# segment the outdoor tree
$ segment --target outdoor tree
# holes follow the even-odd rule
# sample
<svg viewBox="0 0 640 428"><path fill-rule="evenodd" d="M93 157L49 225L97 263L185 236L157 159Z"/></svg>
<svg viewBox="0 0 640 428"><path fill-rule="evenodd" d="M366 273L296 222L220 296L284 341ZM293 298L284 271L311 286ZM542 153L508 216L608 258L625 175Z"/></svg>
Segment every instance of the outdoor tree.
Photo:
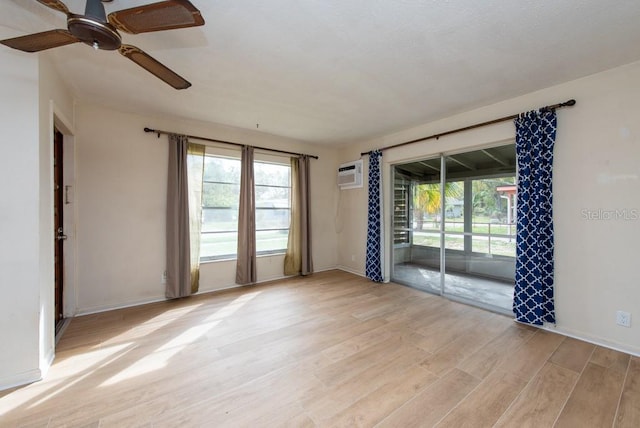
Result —
<svg viewBox="0 0 640 428"><path fill-rule="evenodd" d="M416 221L417 230L423 230L424 218L425 214L436 215L441 211L441 195L439 183L423 183L421 184L414 184L413 189L413 197L414 217ZM450 182L445 184L445 198L460 199L463 194L463 187L461 182Z"/></svg>
<svg viewBox="0 0 640 428"><path fill-rule="evenodd" d="M503 202L500 193L496 191L496 187L515 184L515 177L502 177L498 178L475 180L472 181L472 203L474 216L479 215L500 219L506 217L507 206Z"/></svg>

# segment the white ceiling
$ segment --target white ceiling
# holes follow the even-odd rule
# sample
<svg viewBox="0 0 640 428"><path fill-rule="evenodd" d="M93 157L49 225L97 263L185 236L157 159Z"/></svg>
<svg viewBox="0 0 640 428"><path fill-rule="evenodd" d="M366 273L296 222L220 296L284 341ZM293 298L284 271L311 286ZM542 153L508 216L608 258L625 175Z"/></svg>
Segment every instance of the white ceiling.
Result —
<svg viewBox="0 0 640 428"><path fill-rule="evenodd" d="M92 99L125 111L176 116L252 129L259 123L259 131L325 144L344 144L420 124L625 64L640 59L640 1L636 0L457 0L190 0L202 12L206 26L133 36L122 33L124 42L139 47L193 83L191 88L178 92L115 52L96 51L80 43L39 53L49 57L79 100ZM66 26L65 16L30 0L3 0L0 5L0 39ZM116 0L106 4L107 12L149 3L155 0ZM65 0L72 12L84 12L84 0Z"/></svg>

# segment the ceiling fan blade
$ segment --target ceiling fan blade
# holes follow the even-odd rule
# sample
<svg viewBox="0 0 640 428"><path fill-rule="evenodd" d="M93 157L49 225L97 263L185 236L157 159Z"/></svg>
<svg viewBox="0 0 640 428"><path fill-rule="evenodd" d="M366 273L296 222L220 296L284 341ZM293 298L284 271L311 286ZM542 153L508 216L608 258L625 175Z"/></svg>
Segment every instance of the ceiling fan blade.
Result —
<svg viewBox="0 0 640 428"><path fill-rule="evenodd" d="M189 88L192 84L135 46L127 45L122 45L119 49L120 53L157 77L176 89L184 89Z"/></svg>
<svg viewBox="0 0 640 428"><path fill-rule="evenodd" d="M133 34L182 28L204 25L204 20L199 10L187 0L168 0L114 12L108 15L109 23L119 30Z"/></svg>
<svg viewBox="0 0 640 428"><path fill-rule="evenodd" d="M48 49L63 46L81 41L66 30L57 29L18 37L4 40L0 40L1 43L9 47L26 52L37 52Z"/></svg>
<svg viewBox="0 0 640 428"><path fill-rule="evenodd" d="M57 0L36 0L40 3L53 9L61 12L67 15L70 13L69 10L65 4L61 1Z"/></svg>

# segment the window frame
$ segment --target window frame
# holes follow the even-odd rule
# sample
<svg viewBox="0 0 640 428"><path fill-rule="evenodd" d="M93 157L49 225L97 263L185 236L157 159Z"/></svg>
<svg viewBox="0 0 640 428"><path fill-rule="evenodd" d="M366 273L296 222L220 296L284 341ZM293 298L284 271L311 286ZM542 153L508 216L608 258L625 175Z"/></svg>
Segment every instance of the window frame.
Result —
<svg viewBox="0 0 640 428"><path fill-rule="evenodd" d="M255 170L256 163L277 165L287 168L289 173L289 186L257 184L253 184L256 191L258 187L265 188L271 188L288 189L288 194L289 194L287 206L286 208L280 207L258 207L256 203L255 213L257 218L258 211L283 210L288 210L289 225L285 228L270 228L258 229L257 224L256 225L256 237L258 232L278 231L282 231L286 230L288 235L290 229L291 219L291 204L292 200L291 196L292 186L291 165L290 162L285 163L284 158L276 156L268 156L263 155L256 159L254 159L254 172ZM258 256L282 254L286 253L286 243L284 248L278 249L257 251L258 239L256 238L256 253ZM290 157L286 157L287 161L291 158Z"/></svg>
<svg viewBox="0 0 640 428"><path fill-rule="evenodd" d="M290 220L291 216L291 197L292 183L290 157L271 155L260 153L254 154L254 171L256 164L272 164L286 167L289 171L289 186L285 186L256 184L254 179L254 191L260 187L265 188L277 188L288 189L289 196L288 200L287 207L258 207L256 203L255 211L256 217L258 211L279 210L288 210ZM220 234L235 234L237 243L238 228L236 223L235 230L207 231L201 230L201 250L200 263L234 260L237 260L237 249L232 253L208 256L202 256L202 239L205 235ZM240 154L235 150L216 147L207 147L205 151L205 155L210 157L236 160L240 161ZM256 251L256 256L268 256L285 254L286 250L286 243L284 248L268 250ZM258 232L279 231L287 231L287 237L290 229L290 222L286 228L269 228L259 229L256 224L256 248L258 245ZM203 189L205 184L241 185L240 183L215 181L208 181L203 178ZM206 207L203 200L202 211L209 209L226 209L226 207ZM236 218L239 211L239 206L228 208L234 210L235 208ZM202 217L204 222L204 214Z"/></svg>
<svg viewBox="0 0 640 428"><path fill-rule="evenodd" d="M201 239L200 252L200 263L228 260L232 260L237 258L237 236L238 232L237 225L237 217L239 210L238 204L234 207L207 207L204 203L204 188L206 184L217 184L240 185L239 181L236 183L232 182L210 181L205 180L203 175L203 203L201 208L202 212L202 229L203 229L205 217L204 212L209 209L218 209L216 210L227 209L234 210L235 208L236 225L234 230L212 231L207 231L201 230L200 235ZM209 256L202 256L202 243L204 235L229 234L235 234L236 236L236 250L232 253ZM205 150L205 157L210 157L215 158L232 160L240 162L240 158L237 152L232 150L216 148L213 151L209 146Z"/></svg>

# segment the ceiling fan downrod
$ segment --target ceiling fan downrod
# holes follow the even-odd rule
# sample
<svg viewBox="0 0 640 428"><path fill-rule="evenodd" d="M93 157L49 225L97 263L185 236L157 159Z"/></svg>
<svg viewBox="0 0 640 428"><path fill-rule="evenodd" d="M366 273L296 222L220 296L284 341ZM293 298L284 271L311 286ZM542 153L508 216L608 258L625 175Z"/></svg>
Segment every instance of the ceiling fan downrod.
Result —
<svg viewBox="0 0 640 428"><path fill-rule="evenodd" d="M122 43L121 37L113 26L108 23L104 6L100 0L87 0L84 16L70 14L67 21L67 25L69 32L79 40L95 49L108 50L115 50L119 49Z"/></svg>

